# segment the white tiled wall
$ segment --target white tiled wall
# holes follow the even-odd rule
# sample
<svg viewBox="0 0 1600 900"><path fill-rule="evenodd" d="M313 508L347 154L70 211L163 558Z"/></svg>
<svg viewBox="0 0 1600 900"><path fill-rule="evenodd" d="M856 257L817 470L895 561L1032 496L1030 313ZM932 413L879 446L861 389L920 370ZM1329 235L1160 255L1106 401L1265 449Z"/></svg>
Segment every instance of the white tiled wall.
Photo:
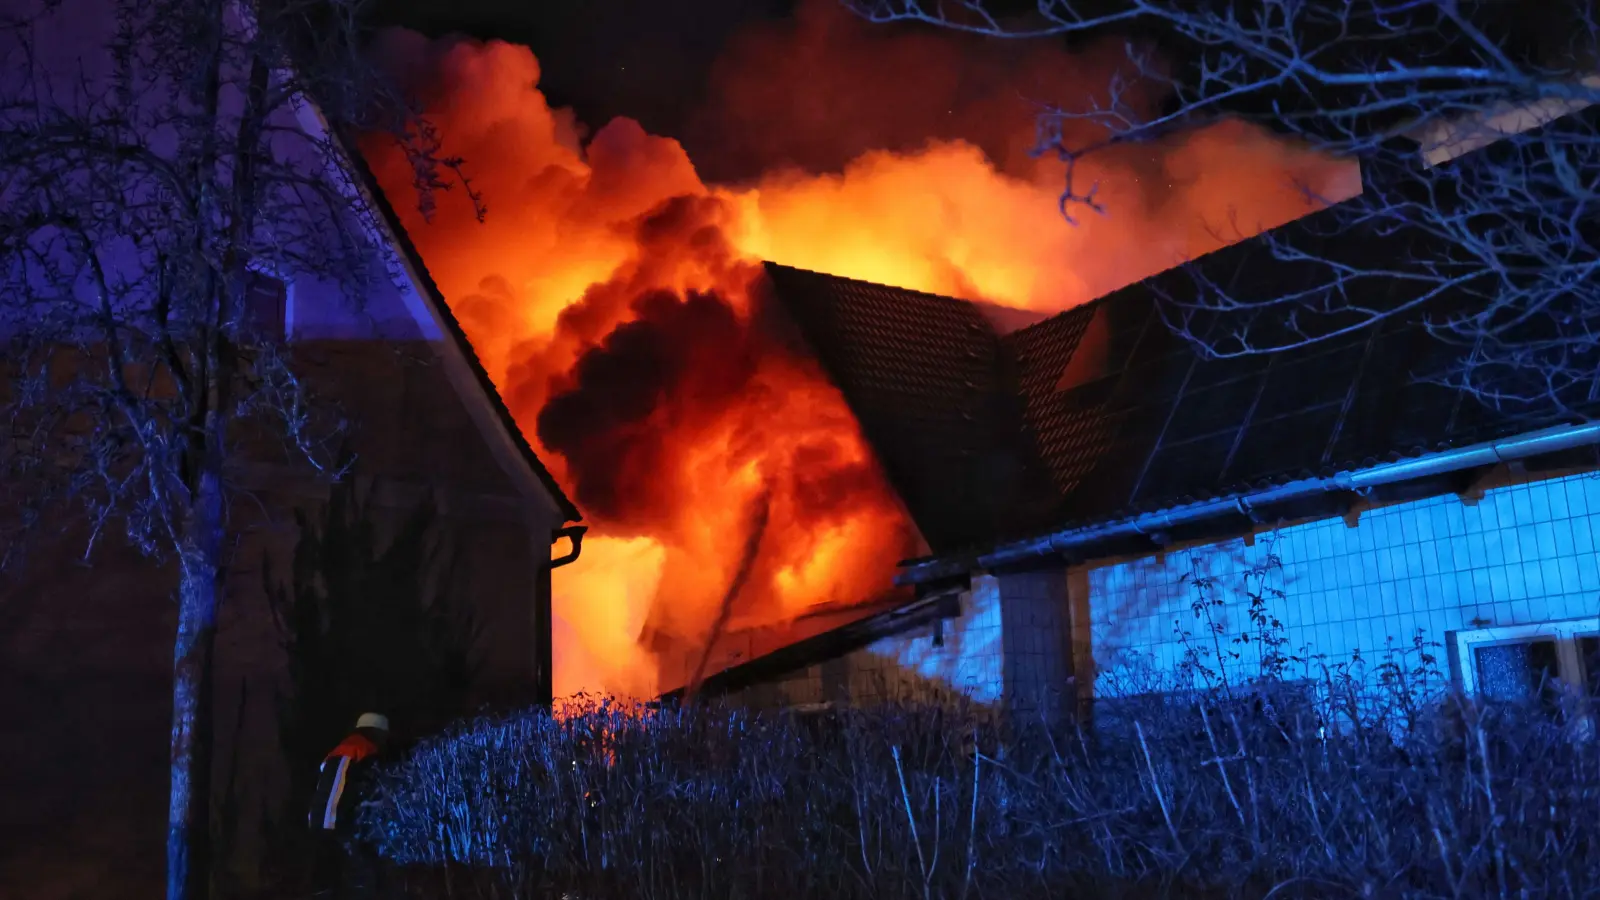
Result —
<svg viewBox="0 0 1600 900"><path fill-rule="evenodd" d="M1593 536L1600 531L1600 477L1585 474L1496 488L1472 506L1452 495L1365 511L1354 527L1337 518L1287 528L1257 538L1253 546L1234 540L1153 557L1093 567L1087 572L1092 653L1097 673L1097 692L1104 693L1130 676L1133 667L1152 661L1161 669L1177 668L1185 652L1176 627L1189 629L1197 645L1209 640L1191 608L1198 594L1187 572L1217 577L1216 595L1228 604L1212 613L1231 637L1248 626L1241 576L1274 553L1282 563L1265 578L1268 587L1283 591L1282 599L1268 598L1268 610L1283 622L1290 649L1342 662L1359 650L1369 661L1390 642L1408 646L1419 630L1428 641L1445 642L1448 631L1484 624L1523 624L1595 614L1600 608L1600 559ZM1256 661L1248 649L1229 644L1227 649L1246 649L1243 659L1232 665L1255 672Z"/></svg>
<svg viewBox="0 0 1600 900"><path fill-rule="evenodd" d="M849 656L850 701L870 702L924 691L954 689L984 703L999 701L1003 691L1004 633L999 581L991 577L974 578L971 591L961 597L962 616L942 623L943 646L936 645L932 626L879 641Z"/></svg>
<svg viewBox="0 0 1600 900"><path fill-rule="evenodd" d="M839 661L819 666L822 699L870 702L954 689L984 704L1006 700L1013 711L1033 716L1055 709L1070 675L1066 650L1068 611L1064 572L1059 570L974 577L971 591L962 597L962 616L942 623L942 644L935 644L932 626L882 640Z"/></svg>
<svg viewBox="0 0 1600 900"><path fill-rule="evenodd" d="M1408 648L1419 631L1426 641L1444 643L1449 631L1486 625L1523 624L1600 614L1600 475L1582 474L1495 488L1474 505L1451 495L1364 511L1353 525L1334 518L1150 557L1086 566L1072 578L1073 591L1087 596L1087 611L1071 611L1084 597L1067 598L1068 574L1061 570L976 577L960 618L944 624L944 646L935 646L931 627L880 641L845 658L798 673L783 689L785 703L842 700L865 702L932 689L957 689L984 703L1006 700L1012 708L1030 712L1070 694L1071 669L1094 674L1096 695L1171 687L1187 651L1178 630L1190 631L1189 646L1208 650L1213 669L1219 654L1229 678L1258 674L1257 644L1235 644L1232 638L1249 628L1246 574L1256 572L1254 589L1266 592L1266 612L1282 622L1287 652L1332 663L1348 661L1357 651L1371 664L1380 660L1387 645ZM1223 625L1218 649L1194 609L1196 575L1215 580L1209 596L1225 602L1208 610L1209 620ZM1077 635L1079 657L1070 663L1066 643L1072 621L1087 623L1088 641ZM1439 668L1448 671L1446 655L1439 651Z"/></svg>
<svg viewBox="0 0 1600 900"><path fill-rule="evenodd" d="M958 691L981 703L994 704L1009 696L1022 712L1036 713L1066 680L1065 627L1067 606L1062 572L1056 572L974 577L971 591L961 597L962 614L941 624L942 642L935 643L935 628L930 625L882 640L839 659L815 665L779 683L751 692L749 700L764 704L803 703L824 701L866 703Z"/></svg>

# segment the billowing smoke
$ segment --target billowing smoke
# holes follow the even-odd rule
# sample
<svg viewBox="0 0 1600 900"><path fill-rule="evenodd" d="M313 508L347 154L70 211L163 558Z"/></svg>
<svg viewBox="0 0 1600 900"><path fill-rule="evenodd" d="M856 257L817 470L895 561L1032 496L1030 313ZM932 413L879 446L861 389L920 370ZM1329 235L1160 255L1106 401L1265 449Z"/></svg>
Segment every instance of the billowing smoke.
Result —
<svg viewBox="0 0 1600 900"><path fill-rule="evenodd" d="M1224 125L1156 147L1135 147L1085 163L1109 212L1068 225L1057 211L1060 165L1028 156L1035 99L1070 105L1100 92L1123 59L1111 44L1073 55L1047 44L993 46L930 32L874 31L841 15L832 0L814 0L794 22L738 39L716 70L709 106L694 127L737 185L706 185L680 143L618 118L591 134L538 93L539 64L523 46L390 33L379 49L418 89L451 154L458 155L489 209L483 225L463 196L443 196L431 223L399 203L408 228L524 430L595 526L582 558L558 580L557 689L650 692L687 677L713 628L780 624L820 604L860 603L889 588L894 561L917 550L917 540L843 402L812 361L771 337L751 296L761 260L1033 309L1061 310L1309 209L1306 191L1332 198L1353 190L1352 170L1243 126ZM400 154L375 142L365 150L386 189L404 198L413 174Z"/></svg>
<svg viewBox="0 0 1600 900"><path fill-rule="evenodd" d="M1004 174L1028 179L1040 164L1029 153L1035 143L1034 116L1045 103L1084 107L1091 102L1106 103L1114 74L1134 81L1123 39L1107 39L1069 54L1051 41L995 41L933 29L892 27L868 22L835 2L802 3L793 19L758 26L733 39L713 67L708 101L690 124L688 139L703 170L728 181L759 181L784 165L814 173L839 171L868 151L916 153L934 142L964 142L974 145ZM1124 92L1123 101L1152 109L1157 98L1148 90ZM1084 120L1075 133L1085 139L1099 135L1099 129Z"/></svg>
<svg viewBox="0 0 1600 900"><path fill-rule="evenodd" d="M715 295L691 292L684 296L660 289L642 295L633 303L634 318L618 326L579 358L566 380L570 384L549 398L536 418L541 444L569 461L568 476L578 504L606 522L629 531L646 530L654 523L668 518L685 499L664 488L658 473L670 470L676 448L660 440L662 431L698 430L720 419L749 389L758 364L744 327L730 306Z"/></svg>

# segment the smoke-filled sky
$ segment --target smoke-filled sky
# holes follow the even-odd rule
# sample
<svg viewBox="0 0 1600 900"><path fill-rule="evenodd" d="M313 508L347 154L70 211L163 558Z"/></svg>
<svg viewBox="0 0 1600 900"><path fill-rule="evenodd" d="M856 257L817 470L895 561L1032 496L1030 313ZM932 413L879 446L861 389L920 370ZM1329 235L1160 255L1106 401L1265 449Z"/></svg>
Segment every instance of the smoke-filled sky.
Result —
<svg viewBox="0 0 1600 900"><path fill-rule="evenodd" d="M498 38L531 47L543 66L541 87L553 105L574 109L584 122L603 123L621 115L636 119L651 133L681 135L701 104L712 66L730 37L753 26L782 22L793 10L796 0L584 0L580 2L520 2L516 0L377 0L375 21L387 25L399 25L435 37L454 32L484 39ZM707 177L720 180L726 173L706 171Z"/></svg>
<svg viewBox="0 0 1600 900"><path fill-rule="evenodd" d="M376 0L374 23L407 28L434 38L459 33L483 40L498 39L530 47L540 63L540 91L553 106L573 110L578 120L597 127L621 115L637 121L651 134L671 135L684 146L705 181L724 183L758 177L782 155L801 167L838 169L864 149L914 149L930 134L906 130L903 123L928 121L932 116L895 113L887 104L919 106L953 104L939 136L962 137L994 131L993 126L972 127L975 117L1027 116L1030 102L1058 100L1050 83L1035 80L1032 90L1008 71L1020 45L1009 41L985 48L982 40L944 33L935 40L906 41L862 71L862 38L928 34L922 26L839 27L848 15L829 16L828 36L845 44L826 50L813 40L806 55L785 52L805 37L819 38L817 6L839 14L840 0L649 0L585 0L581 2L517 2L513 0ZM758 120L769 114L795 118L794 127L780 129L783 143L763 145ZM1033 59L1071 44L1066 40L1029 42L1020 57ZM812 84L806 94L826 103L796 106L791 90L796 84ZM802 127L813 135L810 141L792 140ZM866 74L877 84L854 82ZM770 60L760 54L779 50Z"/></svg>

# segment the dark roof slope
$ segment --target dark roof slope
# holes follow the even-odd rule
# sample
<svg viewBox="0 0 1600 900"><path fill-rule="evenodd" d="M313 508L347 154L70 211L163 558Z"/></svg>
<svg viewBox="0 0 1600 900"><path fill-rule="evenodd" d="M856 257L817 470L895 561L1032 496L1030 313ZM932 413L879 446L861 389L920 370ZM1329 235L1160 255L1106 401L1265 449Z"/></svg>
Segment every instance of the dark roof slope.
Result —
<svg viewBox="0 0 1600 900"><path fill-rule="evenodd" d="M804 616L788 625L728 637L737 639L726 642L742 651L726 664L707 673L699 688L701 694L711 696L726 694L788 674L821 661L834 658L865 647L882 638L899 634L943 618L953 618L961 613L956 591L947 590L919 598L898 597ZM682 699L686 689L680 687L665 693L663 699Z"/></svg>
<svg viewBox="0 0 1600 900"><path fill-rule="evenodd" d="M1420 256L1394 244L1405 236L1337 221L1344 211L1331 208L1000 338L985 328L975 307L959 301L772 267L778 294L799 319L883 459L911 512L941 555L1060 527L1082 525L1254 490L1300 478L1356 470L1381 462L1512 435L1552 423L1529 415L1496 412L1474 398L1423 377L1443 370L1463 351L1428 336L1416 314L1398 315L1340 337L1266 354L1226 358L1207 357L1173 334L1162 315L1162 298L1182 300L1224 284L1234 297L1276 299L1319 283L1326 269L1279 257L1275 244L1358 265L1376 252L1391 260ZM1373 280L1361 286L1369 306L1410 301L1400 283ZM1449 312L1447 304L1483 303L1470 294L1431 301L1427 313ZM1330 318L1322 328L1349 324ZM1005 493L987 493L998 482Z"/></svg>
<svg viewBox="0 0 1600 900"><path fill-rule="evenodd" d="M479 386L525 462L552 496L568 522L581 521L581 514L528 442L434 280L419 252L370 168L355 146L356 142L336 133L332 138L338 142L352 169L395 238L397 251L404 256L420 282L418 286L426 301L436 308L445 327L446 339L454 343L470 367Z"/></svg>
<svg viewBox="0 0 1600 900"><path fill-rule="evenodd" d="M767 263L767 274L775 291L829 375L847 399L888 476L931 547L937 552L967 547L1005 529L1005 520L1030 507L1050 483L1027 449L1016 387L996 329L981 306L947 297L883 286Z"/></svg>
<svg viewBox="0 0 1600 900"><path fill-rule="evenodd" d="M1055 524L1083 523L1238 493L1298 478L1360 468L1381 461L1475 441L1520 428L1517 421L1485 415L1458 392L1417 379L1420 368L1436 362L1438 348L1412 320L1395 319L1348 337L1263 355L1228 359L1207 357L1171 334L1157 307L1158 297L1193 294L1194 275L1177 269L1012 335L1028 417L1061 498ZM1202 261L1206 277L1256 285L1284 285L1294 274L1262 242L1245 242ZM1058 378L1079 347L1087 324L1102 316L1113 348L1106 373L1076 386L1058 390Z"/></svg>
<svg viewBox="0 0 1600 900"><path fill-rule="evenodd" d="M1298 478L1327 475L1501 437L1553 423L1560 407L1494 409L1459 388L1444 386L1445 376L1469 349L1433 338L1422 319L1480 310L1502 288L1498 279L1460 286L1423 303L1426 282L1372 276L1340 286L1373 310L1403 310L1364 328L1354 319L1338 295L1324 306L1329 268L1305 258L1332 260L1354 271L1371 270L1374 257L1390 268L1424 266L1465 253L1420 229L1400 229L1336 206L1203 257L1007 337L1018 363L1027 416L1061 499L1055 525L1078 525L1252 491ZM1213 293L1219 288L1264 310L1253 323L1273 346L1288 337L1285 310L1267 305L1285 298L1311 298L1287 309L1306 334L1340 335L1267 354L1221 358L1205 355L1174 335L1162 315L1180 302ZM1059 390L1059 377L1096 319L1110 350L1104 376ZM1191 334L1214 334L1223 347L1242 324L1239 315L1188 321ZM1417 183L1379 164L1368 175L1368 190L1411 190ZM1571 415L1600 413L1593 400L1564 398ZM1489 148L1470 164L1485 164L1503 148ZM1454 202L1442 193L1429 202Z"/></svg>

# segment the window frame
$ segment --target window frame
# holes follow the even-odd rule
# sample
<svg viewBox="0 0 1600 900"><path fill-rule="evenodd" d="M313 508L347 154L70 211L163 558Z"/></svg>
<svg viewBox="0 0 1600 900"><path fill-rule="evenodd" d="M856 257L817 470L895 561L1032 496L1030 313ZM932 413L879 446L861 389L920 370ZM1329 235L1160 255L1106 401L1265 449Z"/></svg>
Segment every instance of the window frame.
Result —
<svg viewBox="0 0 1600 900"><path fill-rule="evenodd" d="M281 266L258 260L253 260L245 268L252 274L278 281L283 287L283 341L288 342L294 340L295 326L295 302L296 298L295 281Z"/></svg>
<svg viewBox="0 0 1600 900"><path fill-rule="evenodd" d="M1528 642L1541 639L1553 640L1556 644L1557 676L1568 685L1582 689L1587 683L1584 665L1579 653L1579 638L1600 635L1600 617L1590 617L1512 625L1491 626L1455 631L1450 635L1450 651L1460 686L1469 695L1478 695L1477 676L1474 653L1477 648Z"/></svg>

